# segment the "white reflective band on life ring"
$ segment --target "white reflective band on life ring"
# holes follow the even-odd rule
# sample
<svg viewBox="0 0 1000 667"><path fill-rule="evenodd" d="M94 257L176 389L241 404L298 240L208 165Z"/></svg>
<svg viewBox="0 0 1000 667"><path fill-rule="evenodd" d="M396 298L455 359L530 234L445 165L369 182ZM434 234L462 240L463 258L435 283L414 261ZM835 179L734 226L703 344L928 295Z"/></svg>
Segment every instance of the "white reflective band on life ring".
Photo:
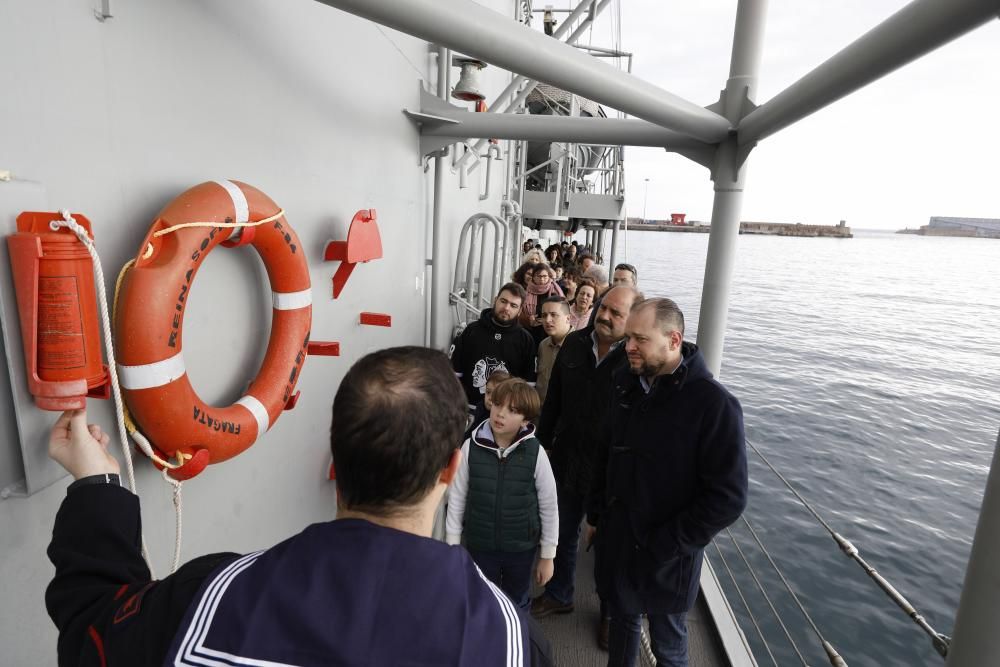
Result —
<svg viewBox="0 0 1000 667"><path fill-rule="evenodd" d="M119 364L117 367L120 381L123 388L130 390L147 389L166 385L183 376L186 371L182 352L161 361L143 365L131 366Z"/></svg>
<svg viewBox="0 0 1000 667"><path fill-rule="evenodd" d="M245 195L241 189L235 184L227 180L216 180L215 182L226 190L232 199L234 210L234 223L244 223L249 221L249 206Z"/></svg>
<svg viewBox="0 0 1000 667"><path fill-rule="evenodd" d="M311 295L311 289L307 289L302 291L286 293L272 292L272 300L273 308L279 310L293 310L305 307L311 306L312 302Z"/></svg>
<svg viewBox="0 0 1000 667"><path fill-rule="evenodd" d="M256 420L258 427L258 437L262 436L269 428L269 416L265 407L258 399L251 395L245 395L235 402L236 404L241 405L250 411Z"/></svg>

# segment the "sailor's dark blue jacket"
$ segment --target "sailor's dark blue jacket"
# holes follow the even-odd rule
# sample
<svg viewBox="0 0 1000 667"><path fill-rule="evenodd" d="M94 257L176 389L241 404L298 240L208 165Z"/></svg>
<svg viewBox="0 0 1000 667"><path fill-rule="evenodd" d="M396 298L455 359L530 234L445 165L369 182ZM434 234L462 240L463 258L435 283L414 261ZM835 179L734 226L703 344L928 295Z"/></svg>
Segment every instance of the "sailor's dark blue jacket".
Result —
<svg viewBox="0 0 1000 667"><path fill-rule="evenodd" d="M684 342L682 365L671 375L658 377L647 394L639 378L625 367L616 372L605 447L601 450L598 468L607 472L596 476L587 519L597 526L597 586L613 607L628 613L676 613L689 610L696 599L703 551L714 535L735 521L746 507L748 482L742 410L738 400L712 377L697 346Z"/></svg>
<svg viewBox="0 0 1000 667"><path fill-rule="evenodd" d="M196 559L161 581L152 581L140 554L139 499L123 488L104 484L77 488L64 501L58 514L49 553L57 572L46 593L46 605L59 631L59 665L413 665L551 665L527 619L477 568L464 549L355 518L316 524L266 551L245 555L217 554Z"/></svg>

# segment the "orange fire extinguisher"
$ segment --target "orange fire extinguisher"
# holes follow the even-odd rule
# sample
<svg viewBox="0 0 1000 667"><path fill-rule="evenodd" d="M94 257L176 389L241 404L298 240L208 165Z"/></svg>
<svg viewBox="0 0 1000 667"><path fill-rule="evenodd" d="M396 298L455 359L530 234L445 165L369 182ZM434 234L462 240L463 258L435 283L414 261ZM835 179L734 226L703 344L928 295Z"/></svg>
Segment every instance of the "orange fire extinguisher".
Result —
<svg viewBox="0 0 1000 667"><path fill-rule="evenodd" d="M87 397L108 398L108 368L102 363L100 329L92 261L87 249L71 230L50 224L64 219L58 212L23 212L17 218L17 233L8 236L7 240L18 308L29 390L39 408L50 410L83 409ZM73 219L93 238L90 222L81 214L73 214Z"/></svg>

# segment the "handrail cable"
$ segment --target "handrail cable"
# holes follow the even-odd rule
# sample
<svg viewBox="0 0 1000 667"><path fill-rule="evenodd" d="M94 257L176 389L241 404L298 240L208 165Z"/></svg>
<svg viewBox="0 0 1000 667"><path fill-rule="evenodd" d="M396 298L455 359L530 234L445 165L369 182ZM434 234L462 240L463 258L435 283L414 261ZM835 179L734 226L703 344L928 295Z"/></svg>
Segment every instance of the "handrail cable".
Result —
<svg viewBox="0 0 1000 667"><path fill-rule="evenodd" d="M749 520L744 516L740 517L749 530L753 538L781 580L786 589L791 595L794 602L820 641L829 659L831 665L835 667L847 667L847 664L829 641L827 641L799 599L794 590L760 539Z"/></svg>
<svg viewBox="0 0 1000 667"><path fill-rule="evenodd" d="M747 440L747 444L757 455L785 485L802 504L819 522L826 529L842 551L860 565L870 577L890 598L899 607L930 637L933 647L943 657L947 657L951 637L936 631L905 597L901 594L873 567L861 557L859 551L851 542L835 531L831 527L775 467L770 462L754 444Z"/></svg>
<svg viewBox="0 0 1000 667"><path fill-rule="evenodd" d="M778 663L750 607L736 579L735 575L730 567L724 554L718 544L713 539L713 543L724 566L728 573L750 619L771 660L775 667L779 667Z"/></svg>
<svg viewBox="0 0 1000 667"><path fill-rule="evenodd" d="M728 527L726 532L733 543L742 559L746 565L750 574L771 610L785 635L804 667L809 667L808 663L789 632L776 608L771 600L764 587L732 532Z"/></svg>

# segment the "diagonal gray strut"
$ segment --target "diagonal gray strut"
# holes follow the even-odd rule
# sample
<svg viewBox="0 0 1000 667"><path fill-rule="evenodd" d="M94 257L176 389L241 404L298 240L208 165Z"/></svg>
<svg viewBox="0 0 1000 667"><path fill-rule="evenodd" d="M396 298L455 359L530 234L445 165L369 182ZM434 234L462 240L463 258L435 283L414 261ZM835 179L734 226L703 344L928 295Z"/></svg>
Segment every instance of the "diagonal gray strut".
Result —
<svg viewBox="0 0 1000 667"><path fill-rule="evenodd" d="M582 53L575 48L515 22L505 16L467 0L316 0L322 3L458 51L531 78L550 84L637 117L710 143L716 143L729 134L730 122L720 115Z"/></svg>
<svg viewBox="0 0 1000 667"><path fill-rule="evenodd" d="M915 0L862 36L783 91L745 116L738 125L739 144L751 144L776 132L987 22L1000 15L1000 0Z"/></svg>

